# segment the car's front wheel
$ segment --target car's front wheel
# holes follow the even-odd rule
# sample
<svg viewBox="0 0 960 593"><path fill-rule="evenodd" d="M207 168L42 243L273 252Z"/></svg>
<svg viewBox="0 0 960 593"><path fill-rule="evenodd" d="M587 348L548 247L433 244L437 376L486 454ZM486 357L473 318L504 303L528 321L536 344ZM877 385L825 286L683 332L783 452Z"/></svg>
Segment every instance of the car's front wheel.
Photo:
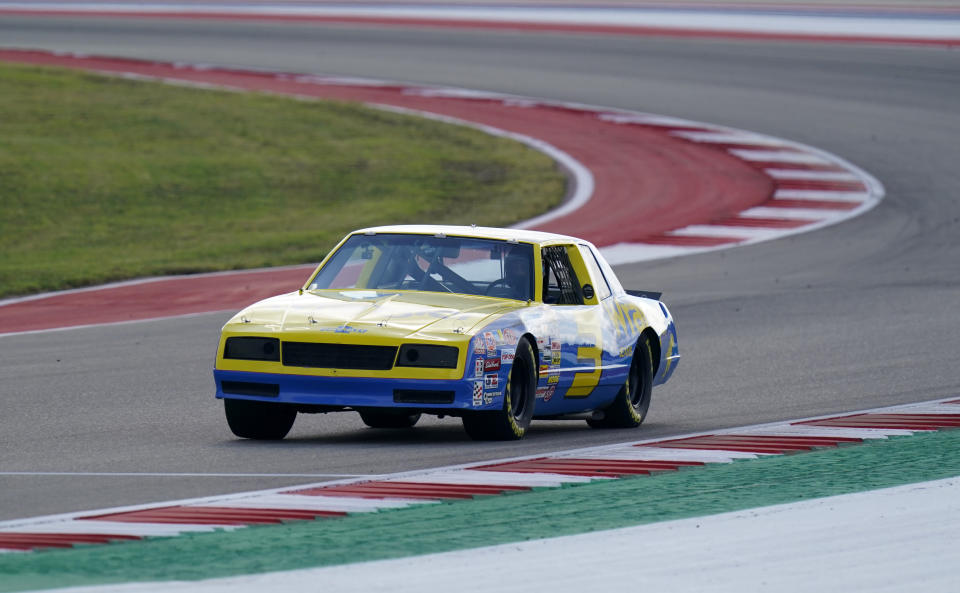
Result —
<svg viewBox="0 0 960 593"><path fill-rule="evenodd" d="M494 412L476 412L464 415L462 419L464 427L468 435L475 440L515 440L523 438L527 431L533 416L537 381L537 370L535 353L529 341L523 337L518 343L513 364L503 393L504 403L502 409Z"/></svg>
<svg viewBox="0 0 960 593"><path fill-rule="evenodd" d="M612 404L603 410L603 417L599 419L588 419L586 423L595 428L632 428L640 425L645 418L652 398L653 376L653 363L650 339L647 335L642 335L637 343L627 379Z"/></svg>
<svg viewBox="0 0 960 593"><path fill-rule="evenodd" d="M295 408L286 404L278 403L269 403L249 400L231 399L224 399L226 419L231 430L237 437L264 440L279 440L284 438L291 428L295 420L297 412Z"/></svg>

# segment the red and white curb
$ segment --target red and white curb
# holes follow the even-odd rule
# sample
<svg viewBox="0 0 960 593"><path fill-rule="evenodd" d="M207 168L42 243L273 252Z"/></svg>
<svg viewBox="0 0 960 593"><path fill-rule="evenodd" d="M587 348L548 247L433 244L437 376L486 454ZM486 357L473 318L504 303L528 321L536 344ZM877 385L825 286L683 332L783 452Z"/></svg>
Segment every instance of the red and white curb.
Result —
<svg viewBox="0 0 960 593"><path fill-rule="evenodd" d="M394 508L559 487L565 484L615 479L773 455L781 455L859 443L864 441L960 427L960 398L895 406L854 413L774 423L659 439L410 472L227 495L0 522L0 551L12 552L158 537L299 520L318 520Z"/></svg>
<svg viewBox="0 0 960 593"><path fill-rule="evenodd" d="M155 0L151 2L114 1L110 2L0 2L0 14L27 15L255 20L260 21L346 23L376 25L560 32L629 35L654 35L847 42L900 43L947 46L960 44L960 22L957 9L950 7L902 7L770 5L717 4L713 6L677 5L641 3L600 6L535 2L448 4L441 2L356 2L351 3L270 1L248 2L192 2Z"/></svg>
<svg viewBox="0 0 960 593"><path fill-rule="evenodd" d="M516 226L582 237L597 245L613 265L747 245L817 229L855 217L876 206L885 194L882 185L872 175L839 157L816 148L767 135L660 115L465 89L417 86L394 82L259 71L198 64L184 64L44 52L0 49L0 60L79 68L114 75L160 80L169 83L291 95L299 97L359 101L374 107L437 119L520 141L550 156L571 175L570 198L557 209ZM166 317L242 307L252 301L296 288L303 281L302 271L294 269L236 273L254 278L248 289L225 294L220 277L202 276L121 285L80 293L56 293L23 301L0 302L0 334L133 320Z"/></svg>

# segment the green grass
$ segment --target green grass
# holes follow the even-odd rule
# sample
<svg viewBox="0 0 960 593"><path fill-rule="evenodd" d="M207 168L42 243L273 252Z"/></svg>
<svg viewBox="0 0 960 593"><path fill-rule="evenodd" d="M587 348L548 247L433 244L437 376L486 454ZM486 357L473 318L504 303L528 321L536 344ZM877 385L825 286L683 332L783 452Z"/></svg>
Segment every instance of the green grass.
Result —
<svg viewBox="0 0 960 593"><path fill-rule="evenodd" d="M542 213L562 200L566 178L548 157L517 143L465 128L366 108L355 104L305 101L266 95L186 88L50 68L0 64L0 297L75 287L134 277L316 262L346 233L356 228L378 224L431 223L506 225Z"/></svg>

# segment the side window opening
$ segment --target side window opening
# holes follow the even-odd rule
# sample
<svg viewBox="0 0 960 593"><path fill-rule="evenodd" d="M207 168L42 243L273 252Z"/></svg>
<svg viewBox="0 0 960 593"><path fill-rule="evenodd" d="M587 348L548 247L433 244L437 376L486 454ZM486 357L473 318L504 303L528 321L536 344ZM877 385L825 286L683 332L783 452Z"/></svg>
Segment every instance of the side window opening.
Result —
<svg viewBox="0 0 960 593"><path fill-rule="evenodd" d="M545 303L554 304L563 304L576 305L583 304L583 299L577 279L565 247L561 246L550 246L542 248L542 256L544 268L543 299Z"/></svg>
<svg viewBox="0 0 960 593"><path fill-rule="evenodd" d="M593 251L587 245L578 245L582 257L593 279L594 287L599 300L603 300L611 296L612 292L610 287Z"/></svg>

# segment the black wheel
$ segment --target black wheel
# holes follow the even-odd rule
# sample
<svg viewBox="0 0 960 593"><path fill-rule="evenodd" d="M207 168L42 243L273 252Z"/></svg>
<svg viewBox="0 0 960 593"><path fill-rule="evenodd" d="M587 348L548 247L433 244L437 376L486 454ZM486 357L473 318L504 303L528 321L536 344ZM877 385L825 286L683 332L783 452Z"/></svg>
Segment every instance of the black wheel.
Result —
<svg viewBox="0 0 960 593"><path fill-rule="evenodd" d="M612 404L603 410L604 414L603 419L588 419L586 423L595 428L632 428L640 425L645 418L652 398L653 368L650 340L648 336L644 335L638 340L627 379Z"/></svg>
<svg viewBox="0 0 960 593"><path fill-rule="evenodd" d="M534 410L537 380L537 372L536 359L532 345L526 338L520 340L517 346L514 361L504 391L504 404L502 409L494 412L478 412L463 415L462 422L467 433L473 440L515 440L523 438L530 424Z"/></svg>
<svg viewBox="0 0 960 593"><path fill-rule="evenodd" d="M283 439L292 427L297 413L295 408L286 404L234 399L224 399L225 411L228 424L232 432L238 437L262 440L276 440Z"/></svg>
<svg viewBox="0 0 960 593"><path fill-rule="evenodd" d="M409 414L364 410L359 412L362 421L368 426L374 428L406 428L413 427L421 417L421 413Z"/></svg>

